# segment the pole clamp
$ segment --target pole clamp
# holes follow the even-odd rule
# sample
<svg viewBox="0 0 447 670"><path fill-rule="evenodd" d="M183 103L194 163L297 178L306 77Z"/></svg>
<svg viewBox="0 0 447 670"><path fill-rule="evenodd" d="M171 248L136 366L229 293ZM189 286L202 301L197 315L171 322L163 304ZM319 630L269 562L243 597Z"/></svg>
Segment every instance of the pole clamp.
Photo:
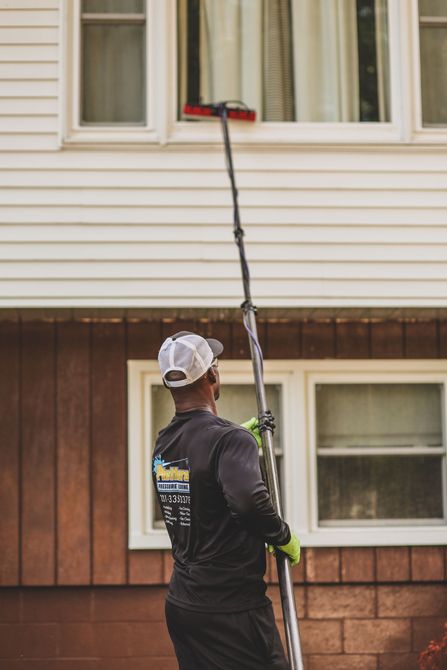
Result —
<svg viewBox="0 0 447 670"><path fill-rule="evenodd" d="M258 312L257 307L250 301L252 300L244 300L246 301L242 302L240 306L244 313L245 314L251 311L255 314Z"/></svg>
<svg viewBox="0 0 447 670"><path fill-rule="evenodd" d="M268 430L273 434L276 427L275 422L275 418L270 410L266 410L266 411L259 415L258 419L259 421L259 430L261 433Z"/></svg>
<svg viewBox="0 0 447 670"><path fill-rule="evenodd" d="M235 227L233 232L235 239L238 244L240 243L245 234L244 230L239 226L240 227Z"/></svg>

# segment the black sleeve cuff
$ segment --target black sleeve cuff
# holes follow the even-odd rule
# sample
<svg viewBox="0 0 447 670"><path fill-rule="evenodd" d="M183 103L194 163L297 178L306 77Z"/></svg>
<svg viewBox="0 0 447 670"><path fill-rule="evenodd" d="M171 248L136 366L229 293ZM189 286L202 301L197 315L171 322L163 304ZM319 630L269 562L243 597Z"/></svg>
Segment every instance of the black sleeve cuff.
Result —
<svg viewBox="0 0 447 670"><path fill-rule="evenodd" d="M265 537L267 544L275 546L283 546L289 543L291 539L291 532L288 524L281 520L281 527L280 531L273 536Z"/></svg>

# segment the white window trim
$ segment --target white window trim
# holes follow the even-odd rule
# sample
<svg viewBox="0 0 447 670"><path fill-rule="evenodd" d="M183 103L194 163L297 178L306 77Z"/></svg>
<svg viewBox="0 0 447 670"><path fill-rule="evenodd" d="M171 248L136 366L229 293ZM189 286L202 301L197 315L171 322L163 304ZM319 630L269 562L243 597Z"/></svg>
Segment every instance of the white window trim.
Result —
<svg viewBox="0 0 447 670"><path fill-rule="evenodd" d="M419 21L418 0L412 0L407 17L407 31L410 43L409 73L406 77L411 79L409 86L411 105L409 105L413 112L413 126L412 141L417 144L442 144L447 142L447 125L443 127L423 127L422 104L421 72L420 59L420 42Z"/></svg>
<svg viewBox="0 0 447 670"><path fill-rule="evenodd" d="M290 145L361 144L386 144L398 142L402 139L400 109L400 54L399 49L400 11L405 11L399 0L389 0L390 70L391 104L391 123L341 123L265 122L259 123L233 122L231 128L231 139L234 144L253 145L258 144L280 146ZM166 39L172 44L170 59L172 68L169 80L170 84L168 108L172 111L169 116L172 120L168 130L166 141L173 144L210 144L221 143L222 139L219 123L213 122L192 123L185 121L176 121L177 111L177 87L176 48L175 29L176 21L175 0L169 0L171 37Z"/></svg>
<svg viewBox="0 0 447 670"><path fill-rule="evenodd" d="M347 538L359 538L363 541L370 537L370 544L443 544L447 538L447 521L427 524L421 521L399 523L399 521L387 521L386 526L358 524L351 522L334 523L329 526L319 526L318 521L317 496L317 450L315 388L317 384L362 383L441 383L445 389L447 382L447 369L443 372L439 371L439 363L427 370L426 361L416 362L401 361L388 363L383 361L380 367L377 361L363 361L368 364L359 369L357 364L346 366L344 361L341 366L337 361L335 365L321 364L306 372L306 383L308 414L307 415L310 475L309 485L310 515L310 533L317 535L334 535L341 544L357 544ZM444 457L443 484L444 518L446 501L445 442L446 438L444 431ZM446 394L443 393L443 417L446 417ZM415 450L415 456L420 452Z"/></svg>
<svg viewBox="0 0 447 670"><path fill-rule="evenodd" d="M158 363L151 361L128 361L128 432L129 478L129 549L170 548L169 538L165 529L155 528L153 524L153 507L151 465L152 455L151 386L161 386L161 382ZM285 417L293 411L293 402L292 373L283 366L276 367L269 364L265 376L266 383L281 385L281 397L282 417L277 417L284 429L283 436L283 444L290 442L292 436L287 433L289 425ZM223 384L252 384L251 365L248 361L219 361L219 367L224 377ZM285 506L288 487L283 492ZM284 476L288 474L284 467Z"/></svg>
<svg viewBox="0 0 447 670"><path fill-rule="evenodd" d="M208 145L221 144L221 131L218 122L191 123L186 121L177 121L177 67L176 0L147 0L147 109L148 117L147 126L122 128L110 127L99 128L80 126L79 121L80 44L80 0L62 0L61 104L60 143L63 147L86 145L110 146L127 145L157 148L161 144L182 145L193 144ZM390 85L391 89L391 123L255 123L233 122L231 130L233 144L250 146L259 145L281 147L300 145L387 145L415 141L430 141L425 128L421 135L413 120L417 117L416 110L420 109L420 91L413 80L420 76L418 57L418 19L417 0L389 0ZM446 136L443 129L433 134L433 140L438 142Z"/></svg>
<svg viewBox="0 0 447 670"><path fill-rule="evenodd" d="M304 546L367 546L434 545L447 544L447 525L420 525L357 526L347 525L334 527L318 526L314 386L318 383L366 382L389 383L441 383L447 386L447 361L407 360L333 360L321 361L306 360L302 361L265 361L265 383L278 384L282 387L282 416L278 417L283 429L283 496L285 518L296 532ZM129 549L170 548L170 542L166 531L152 528L152 505L150 469L151 456L150 389L152 384L161 385L158 364L153 361L128 361L128 389L129 511ZM252 383L251 361L219 361L223 383ZM444 501L447 500L447 473L443 470ZM444 417L447 417L447 392L444 396Z"/></svg>
<svg viewBox="0 0 447 670"><path fill-rule="evenodd" d="M162 38L164 23L164 13L161 9L159 0L146 0L146 40L147 50L146 73L147 84L146 89L146 124L142 126L84 126L80 124L80 108L81 52L80 48L81 22L81 0L62 0L61 21L62 38L61 43L61 81L62 85L60 107L60 122L59 135L60 145L66 147L73 145L147 145L161 142L164 123L162 105L163 92L166 87L166 60L167 44Z"/></svg>

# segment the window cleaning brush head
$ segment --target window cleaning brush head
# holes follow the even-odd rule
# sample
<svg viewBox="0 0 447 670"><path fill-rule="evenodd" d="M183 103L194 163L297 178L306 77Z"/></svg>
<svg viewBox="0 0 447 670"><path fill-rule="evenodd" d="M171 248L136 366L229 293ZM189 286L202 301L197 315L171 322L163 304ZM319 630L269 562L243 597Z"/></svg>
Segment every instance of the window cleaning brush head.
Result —
<svg viewBox="0 0 447 670"><path fill-rule="evenodd" d="M256 119L256 111L248 108L238 101L227 101L225 102L205 104L193 103L187 103L184 105L183 112L184 116L193 117L200 117L204 118L221 117L225 109L227 118L229 119L254 122Z"/></svg>

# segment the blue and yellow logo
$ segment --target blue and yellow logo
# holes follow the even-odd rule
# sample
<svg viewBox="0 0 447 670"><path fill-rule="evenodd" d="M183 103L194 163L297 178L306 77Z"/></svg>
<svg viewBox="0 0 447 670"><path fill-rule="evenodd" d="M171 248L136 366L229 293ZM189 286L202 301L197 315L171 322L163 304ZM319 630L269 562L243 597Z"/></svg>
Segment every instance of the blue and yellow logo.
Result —
<svg viewBox="0 0 447 670"><path fill-rule="evenodd" d="M180 492L189 493L190 489L189 482L189 470L187 458L176 461L166 462L158 456L153 460L153 471L155 476L157 488L159 492ZM187 467L179 467L178 463L184 463Z"/></svg>

